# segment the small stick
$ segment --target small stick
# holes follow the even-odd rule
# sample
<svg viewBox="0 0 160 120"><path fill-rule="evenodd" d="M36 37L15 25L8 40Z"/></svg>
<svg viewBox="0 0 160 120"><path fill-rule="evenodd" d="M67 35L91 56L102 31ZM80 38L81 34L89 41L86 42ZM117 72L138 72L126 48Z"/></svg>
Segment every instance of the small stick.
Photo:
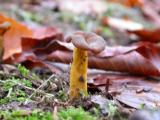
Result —
<svg viewBox="0 0 160 120"><path fill-rule="evenodd" d="M107 95L109 92L108 93L109 89L110 80L107 78L106 80L105 91Z"/></svg>
<svg viewBox="0 0 160 120"><path fill-rule="evenodd" d="M57 111L57 106L54 107L53 116L53 120L58 120Z"/></svg>
<svg viewBox="0 0 160 120"><path fill-rule="evenodd" d="M10 88L8 93L6 97L10 97L12 92L13 88Z"/></svg>
<svg viewBox="0 0 160 120"><path fill-rule="evenodd" d="M56 76L54 74L52 75L43 83L30 95L26 100L24 103L25 104L27 104L30 98L36 93L37 93L38 90L42 87L49 81L54 77Z"/></svg>
<svg viewBox="0 0 160 120"><path fill-rule="evenodd" d="M41 90L37 91L36 91L37 89L25 86L22 84L18 83L17 85L25 89L32 90L30 91L35 91L37 92L45 95L54 97L54 95L49 93L47 93ZM9 91L7 95L8 98L9 96L12 91L12 89L10 90ZM5 84L5 81L0 80L1 83Z"/></svg>
<svg viewBox="0 0 160 120"><path fill-rule="evenodd" d="M112 95L109 93L110 80L110 79L107 78L106 83L105 90L105 94L108 99L113 99Z"/></svg>

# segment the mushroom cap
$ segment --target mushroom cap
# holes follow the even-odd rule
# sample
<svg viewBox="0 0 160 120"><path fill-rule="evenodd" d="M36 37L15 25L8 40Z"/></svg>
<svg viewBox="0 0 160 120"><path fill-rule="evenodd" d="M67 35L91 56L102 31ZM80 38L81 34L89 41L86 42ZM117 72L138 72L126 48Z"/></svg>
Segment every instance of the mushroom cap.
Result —
<svg viewBox="0 0 160 120"><path fill-rule="evenodd" d="M100 36L97 35L97 34L89 32L78 31L76 32L72 35L70 36L66 39L68 43L69 42L71 41L74 45L76 47L84 50L88 50L94 52L94 53L98 53L104 50L106 45L106 43L104 39Z"/></svg>

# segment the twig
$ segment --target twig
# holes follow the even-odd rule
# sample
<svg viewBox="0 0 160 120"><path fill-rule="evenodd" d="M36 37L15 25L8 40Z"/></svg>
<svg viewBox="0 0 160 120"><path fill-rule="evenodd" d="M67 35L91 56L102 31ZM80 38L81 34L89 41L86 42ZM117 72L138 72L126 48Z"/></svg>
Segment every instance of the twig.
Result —
<svg viewBox="0 0 160 120"><path fill-rule="evenodd" d="M6 97L10 97L12 92L13 88L10 88Z"/></svg>
<svg viewBox="0 0 160 120"><path fill-rule="evenodd" d="M47 96L51 96L54 97L54 95L49 93L47 93L41 90L37 91L35 90L37 90L37 89L29 87L19 83L17 83L17 85L25 89L32 90L30 91L35 91L38 93L39 93L43 94ZM8 97L10 95L11 91L10 89L7 96ZM1 83L5 84L5 81L0 80Z"/></svg>
<svg viewBox="0 0 160 120"><path fill-rule="evenodd" d="M112 95L109 93L110 81L111 80L107 78L106 80L105 91L105 96L109 99L113 99Z"/></svg>
<svg viewBox="0 0 160 120"><path fill-rule="evenodd" d="M54 109L53 114L53 118L54 120L58 120L57 111L57 106L55 106Z"/></svg>
<svg viewBox="0 0 160 120"><path fill-rule="evenodd" d="M37 90L38 92L41 87L42 87L49 81L54 77L56 76L54 74L52 75L43 83L30 95L26 100L24 103L25 104L27 104L30 98L32 98L32 97L36 92L37 94Z"/></svg>
<svg viewBox="0 0 160 120"><path fill-rule="evenodd" d="M46 91L41 90L37 91L37 89L25 86L21 84L18 84L19 86L25 89L27 89L35 92L36 91L38 93L44 94L45 95L54 97L54 95L49 93L44 92Z"/></svg>
<svg viewBox="0 0 160 120"><path fill-rule="evenodd" d="M107 78L106 81L105 90L106 94L108 94L110 83L110 79Z"/></svg>

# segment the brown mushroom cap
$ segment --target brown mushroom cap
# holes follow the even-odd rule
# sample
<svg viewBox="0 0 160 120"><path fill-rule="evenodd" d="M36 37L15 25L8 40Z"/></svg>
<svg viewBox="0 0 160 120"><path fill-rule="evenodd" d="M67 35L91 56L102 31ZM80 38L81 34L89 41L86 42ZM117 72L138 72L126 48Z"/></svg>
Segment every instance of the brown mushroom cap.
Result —
<svg viewBox="0 0 160 120"><path fill-rule="evenodd" d="M69 42L71 41L74 45L75 47L86 50L89 50L95 53L98 53L104 50L105 48L106 43L104 39L100 36L99 36L94 33L79 31L77 32L76 32L72 35L67 38L68 43Z"/></svg>

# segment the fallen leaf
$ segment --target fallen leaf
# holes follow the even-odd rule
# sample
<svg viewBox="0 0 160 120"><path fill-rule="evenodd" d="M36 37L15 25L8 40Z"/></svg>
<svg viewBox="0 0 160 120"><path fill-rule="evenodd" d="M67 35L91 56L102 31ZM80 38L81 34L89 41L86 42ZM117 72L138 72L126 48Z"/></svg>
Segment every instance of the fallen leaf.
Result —
<svg viewBox="0 0 160 120"><path fill-rule="evenodd" d="M37 66L45 66L49 67L43 60L45 59L48 54L53 53L51 52L57 49L65 50L69 50L67 48L60 45L58 43L58 46L56 41L63 41L63 34L58 30L53 27L49 27L47 28L40 28L34 29L33 34L33 36L29 37L25 37L21 38L21 42L22 52L20 53L14 54L13 57L11 57L5 60L4 62L7 63L22 63L26 65L31 68Z"/></svg>
<svg viewBox="0 0 160 120"><path fill-rule="evenodd" d="M89 55L89 67L92 68L100 69L110 71L115 71L129 73L148 76L160 76L160 49L157 45L150 43L143 43L132 46L124 47L108 47L106 46L105 50L95 56L95 55L90 52ZM30 61L31 62L44 64L42 62L49 61L67 63L71 63L72 59L72 54L73 46L71 43L67 43L63 40L63 36L61 32L54 28L48 28L44 29L40 30L39 29L37 33L35 29L35 35L34 33L32 37L23 37L22 40L22 52L17 54L14 54L14 56L4 62L9 63L13 63Z"/></svg>
<svg viewBox="0 0 160 120"><path fill-rule="evenodd" d="M5 32L11 25L9 22L3 22L5 23L1 23L0 26L0 35L2 36Z"/></svg>
<svg viewBox="0 0 160 120"><path fill-rule="evenodd" d="M160 85L158 81L153 80L152 78L146 79L146 77L134 76L122 74L118 73L120 74L111 73L107 72L109 73L90 74L88 78L93 80L91 81L93 82L88 83L89 87L95 88L99 88L102 92L105 92L105 88L106 80L109 80L110 82L109 86L108 93L112 95L113 98L126 105L127 106L138 109L141 109L142 107L149 108L158 108L160 104L159 102L160 100L160 88L159 90ZM136 91L140 89L145 89L145 90L141 92L138 92Z"/></svg>
<svg viewBox="0 0 160 120"><path fill-rule="evenodd" d="M10 18L4 16L0 14L0 30L4 30L4 25L6 25L6 23L10 23L10 27L7 29L5 31L2 37L3 43L4 52L3 57L3 61L7 63L16 63L24 60L31 59L36 59L36 58L33 52L36 50L42 52L41 48L46 47L48 43L50 43L53 39L62 40L63 40L63 36L61 32L53 27L43 27L30 30L32 29L30 29L26 26ZM16 60L16 58L23 58L23 60ZM21 56L23 51L24 54L23 55L24 57ZM49 52L48 48L47 47L46 51ZM27 57L27 59L25 59L26 55ZM0 32L4 32L2 31L0 31ZM34 48L36 49L31 49ZM32 53L32 58L31 56ZM28 57L29 56L31 57Z"/></svg>
<svg viewBox="0 0 160 120"><path fill-rule="evenodd" d="M135 111L131 114L130 115L129 120L137 120L141 119L146 120L159 120L160 112L159 110L154 110L154 111L149 109L145 110L144 109L140 110L137 110Z"/></svg>
<svg viewBox="0 0 160 120"><path fill-rule="evenodd" d="M117 18L109 17L104 16L101 21L101 22L103 25L107 25L116 29L125 31L128 30L132 31L135 30L142 30L143 29L143 25L139 23L134 22L130 20L122 19Z"/></svg>
<svg viewBox="0 0 160 120"><path fill-rule="evenodd" d="M14 54L16 53L20 53L22 52L21 43L21 38L27 36L32 36L32 31L24 25L23 25L12 19L4 16L5 15L0 14L0 24L5 22L9 22L11 25L9 29L4 33L3 38L3 45L4 49L3 60L5 60L10 57Z"/></svg>
<svg viewBox="0 0 160 120"><path fill-rule="evenodd" d="M55 41L54 39L61 41L63 40L63 34L57 29L53 27L43 27L39 28L33 29L33 36L23 37L22 40L21 44L23 48L23 51L32 50L34 50L34 48L37 49L44 49L48 51L49 51L49 47L48 49L47 46L50 46L51 43ZM53 45L52 48L54 49ZM46 48L43 48L44 47Z"/></svg>
<svg viewBox="0 0 160 120"><path fill-rule="evenodd" d="M159 52L160 54L160 48L156 45L149 43L145 43L143 44L130 47L132 48L124 47L116 47L107 47L106 48L104 51L96 56L94 56L91 54L89 58L89 67L92 68L100 69L104 70L111 71L125 72L135 74L150 76L158 76L160 75L159 68L160 63L159 62L160 57ZM46 60L52 60L56 62L69 63L71 63L72 57L72 52L68 50L69 51L63 51L56 49L58 50L53 51L51 54L47 55ZM65 44L69 44L67 43L62 43Z"/></svg>
<svg viewBox="0 0 160 120"><path fill-rule="evenodd" d="M144 5L141 10L142 10L143 15L151 22L152 22L158 27L160 27L160 15L159 17L160 6L159 8L160 4L159 1L155 0L150 1L146 0Z"/></svg>
<svg viewBox="0 0 160 120"><path fill-rule="evenodd" d="M91 101L95 104L99 105L100 108L103 114L107 115L109 112L109 105L110 101L106 98L101 96L102 95L95 95L91 96Z"/></svg>
<svg viewBox="0 0 160 120"><path fill-rule="evenodd" d="M144 3L144 0L109 0L109 2L114 2L119 3L128 7L142 7Z"/></svg>
<svg viewBox="0 0 160 120"><path fill-rule="evenodd" d="M134 30L132 31L128 30L128 32L134 34L138 36L140 41L144 41L151 42L155 43L160 42L160 29L156 29L152 30L140 29L142 30Z"/></svg>

